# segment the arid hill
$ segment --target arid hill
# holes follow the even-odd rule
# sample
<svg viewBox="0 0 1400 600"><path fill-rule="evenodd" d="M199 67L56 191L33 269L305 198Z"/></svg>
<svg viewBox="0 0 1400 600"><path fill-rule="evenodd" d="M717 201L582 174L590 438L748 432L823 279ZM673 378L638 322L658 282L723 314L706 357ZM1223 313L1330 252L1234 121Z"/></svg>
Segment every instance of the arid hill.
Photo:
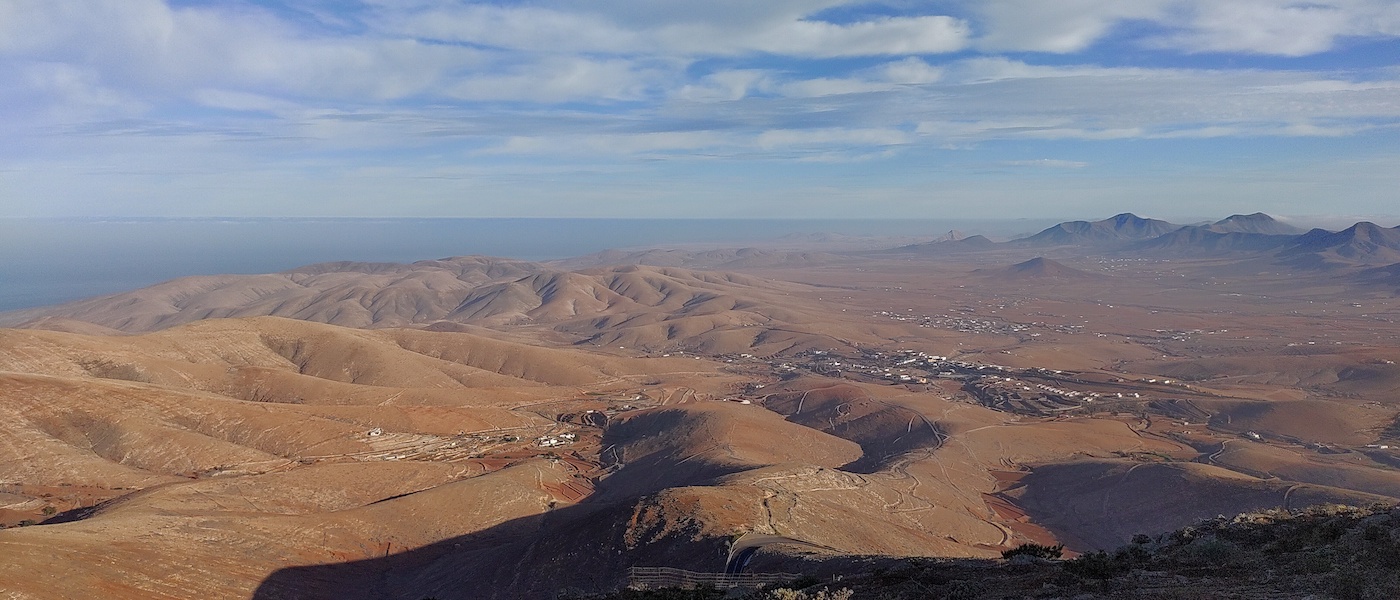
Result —
<svg viewBox="0 0 1400 600"><path fill-rule="evenodd" d="M1087 272L1072 268L1054 260L1042 257L1038 257L998 269L978 269L974 274L1004 281L1092 281L1106 279L1105 275Z"/></svg>
<svg viewBox="0 0 1400 600"><path fill-rule="evenodd" d="M609 250L590 255L551 262L549 266L560 269L572 270L623 265L640 265L694 269L728 270L752 268L797 267L834 264L843 260L839 255L821 251L787 251L747 247L734 249L699 250L677 249L653 249L629 251Z"/></svg>
<svg viewBox="0 0 1400 600"><path fill-rule="evenodd" d="M691 358L629 358L573 349L549 349L466 333L395 329L361 330L267 317L205 320L143 335L99 336L39 330L9 330L0 335L0 383L6 391L0 449L25 460L4 462L5 510L47 524L0 531L0 586L22 598L45 598L98 589L108 598L549 598L563 587L602 591L617 585L630 565L659 564L714 571L728 542L745 534L797 539L808 546L764 548L765 556L848 555L990 557L1021 542L1058 539L1084 550L1137 532L1169 529L1215 513L1266 508L1279 501L1372 502L1398 486L1375 467L1353 466L1350 477L1322 482L1314 460L1290 450L1241 461L1216 451L1217 466L1160 461L1202 455L1190 446L1115 418L1029 419L932 390L804 376ZM1128 509L1158 495L1159 479L1185 494L1169 511ZM1088 518L1100 503L1094 486L1107 486L1126 510ZM1257 478L1240 470L1293 473L1293 482ZM64 562L62 574L43 566Z"/></svg>
<svg viewBox="0 0 1400 600"><path fill-rule="evenodd" d="M425 326L446 322L516 329L527 327L578 343L652 349L686 349L714 354L751 351L767 354L796 348L842 346L847 340L876 341L868 326L851 326L829 319L826 310L802 295L810 287L733 273L632 265L574 271L553 271L535 263L477 257L466 257L406 265L353 263L320 264L278 274L184 278L127 293L46 308L9 313L0 320L1 324L74 329L77 322L128 332L153 331L202 319L259 316L276 316L362 328Z"/></svg>
<svg viewBox="0 0 1400 600"><path fill-rule="evenodd" d="M0 317L0 324L14 326L36 318L59 317L96 324L128 332L152 331L202 319L259 316L276 316L356 327L395 327L430 322L451 311L472 291L489 282L524 277L543 270L537 263L484 257L461 257L408 264L343 262L312 265L283 273L186 277L134 291L61 305L56 307L18 311Z"/></svg>
<svg viewBox="0 0 1400 600"><path fill-rule="evenodd" d="M1136 247L1162 223L1124 215L1088 225L1092 242L1076 245L985 244L965 252L890 250L833 257L799 250L661 250L600 255L635 264L588 266L469 257L412 263L327 263L275 274L182 279L125 294L4 316L29 327L0 332L0 589L16 598L492 599L547 598L616 590L632 565L723 571L735 551L753 552L750 569L857 577L864 565L908 565L910 559L992 559L1023 544L1063 544L1070 553L1092 553L1223 515L1327 503L1365 505L1400 501L1400 346L1391 266L1362 267L1383 256L1394 230L1359 225L1339 234L1270 235L1267 220L1252 214L1156 235L1152 243L1213 250L1170 253ZM1051 595L1097 589L1058 570L1026 590ZM1342 266L1324 272L1279 262L1302 255ZM726 265L722 270L641 264L646 261ZM930 589L977 597L928 578ZM1285 246L1249 247L1264 238L1289 240ZM977 245L976 236L927 246Z"/></svg>
<svg viewBox="0 0 1400 600"><path fill-rule="evenodd" d="M541 459L535 439L571 430L586 438L589 428L565 425L561 415L622 405L612 394L667 396L700 382L718 391L733 379L691 359L633 359L515 344L466 334L396 330L362 331L275 318L208 320L142 336L109 337L33 330L0 330L0 385L5 390L0 448L9 459L0 462L6 497L0 515L11 526L21 514L56 524L0 531L6 559L0 567L0 588L21 598L75 597L98 590L107 598L248 597L271 571L289 564L311 564L385 555L537 515L557 502L575 502L591 490L583 462L563 463ZM105 555L101 562L78 558L95 551Z"/></svg>
<svg viewBox="0 0 1400 600"><path fill-rule="evenodd" d="M1342 231L1332 232L1321 229L1314 229L1296 238L1294 242L1280 252L1280 256L1290 265L1309 268L1327 268L1339 266L1366 265L1382 265L1400 262L1400 228L1384 228L1368 222L1360 222Z"/></svg>

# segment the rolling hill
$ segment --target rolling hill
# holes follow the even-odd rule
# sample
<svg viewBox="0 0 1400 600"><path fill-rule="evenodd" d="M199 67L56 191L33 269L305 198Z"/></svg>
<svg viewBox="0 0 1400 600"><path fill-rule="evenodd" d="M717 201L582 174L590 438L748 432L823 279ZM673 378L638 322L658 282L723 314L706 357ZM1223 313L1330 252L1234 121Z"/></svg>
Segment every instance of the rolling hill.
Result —
<svg viewBox="0 0 1400 600"><path fill-rule="evenodd" d="M662 350L688 349L719 353L756 350L765 354L803 347L846 345L841 339L872 339L867 327L832 322L828 308L799 296L809 287L733 273L634 265L557 272L535 263L478 257L463 257L409 264L329 263L273 274L182 278L140 290L47 308L18 311L0 317L0 323L12 326L47 327L74 330L95 327L135 333L153 331L204 319L273 316L363 328L407 327L443 327L447 324L467 324L514 330L526 328L567 336L572 342Z"/></svg>
<svg viewBox="0 0 1400 600"><path fill-rule="evenodd" d="M430 322L453 309L471 291L488 282L523 277L544 269L536 263L485 257L460 257L407 264L346 262L318 264L275 274L184 277L134 291L51 307L17 311L0 316L0 325L15 326L35 319L57 317L86 322L128 332L152 331L202 319L260 316L277 316L354 327L394 327Z"/></svg>
<svg viewBox="0 0 1400 600"><path fill-rule="evenodd" d="M733 249L697 250L677 249L609 250L585 256L549 262L552 268L569 270L626 265L638 265L695 269L722 270L755 268L798 267L838 263L844 260L842 256L828 252L814 251L790 251L746 247Z"/></svg>

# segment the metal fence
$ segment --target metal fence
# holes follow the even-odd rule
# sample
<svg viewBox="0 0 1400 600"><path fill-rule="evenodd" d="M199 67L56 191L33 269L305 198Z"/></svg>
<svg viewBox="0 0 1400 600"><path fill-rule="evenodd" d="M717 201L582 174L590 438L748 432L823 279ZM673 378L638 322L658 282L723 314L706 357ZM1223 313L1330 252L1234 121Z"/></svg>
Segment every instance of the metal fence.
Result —
<svg viewBox="0 0 1400 600"><path fill-rule="evenodd" d="M634 589L680 588L691 589L703 585L709 585L719 589L728 589L738 587L757 587L762 585L788 583L796 579L801 575L778 573L740 573L736 574L714 573L702 573L667 567L631 567L628 572L628 587Z"/></svg>

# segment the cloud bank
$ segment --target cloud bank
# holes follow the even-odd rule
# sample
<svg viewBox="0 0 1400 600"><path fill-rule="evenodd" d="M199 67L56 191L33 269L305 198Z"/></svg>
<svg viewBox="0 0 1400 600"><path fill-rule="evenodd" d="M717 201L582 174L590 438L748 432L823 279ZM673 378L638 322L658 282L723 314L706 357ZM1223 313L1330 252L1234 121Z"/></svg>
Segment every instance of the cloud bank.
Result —
<svg viewBox="0 0 1400 600"><path fill-rule="evenodd" d="M262 205L220 194L223 204L173 201L184 188L140 192L146 175L167 172L172 186L226 185L247 194L277 194L245 183L299 187L378 172L416 181L472 164L492 167L452 181L480 182L464 199L499 193L510 173L549 172L636 196L663 190L668 177L697 181L717 171L738 187L755 164L852 163L876 173L923 167L947 176L977 177L960 164L989 164L1120 178L1152 172L1165 149L1200 143L1259 156L1242 178L1307 158L1266 140L1333 140L1343 152L1323 159L1381 161L1400 152L1393 138L1400 115L1400 66L1374 58L1400 41L1400 4L1385 0L1330 0L1305 3L1277 0L997 0L918 3L800 0L688 2L647 0L480 2L445 0L291 0L275 3L138 0L12 0L0 4L0 133L17 142L0 149L0 192L10 196L9 214L41 213L37 198L68 212L118 211L240 213ZM308 193L306 211L317 214L363 213L372 197ZM472 214L480 204L436 198L414 203L407 211ZM1142 161L1100 160L1113 144L1147 144ZM601 200L600 214L625 212L631 204ZM87 195L105 183L109 202L100 206ZM914 208L912 188L890 194ZM630 183L591 173L633 173Z"/></svg>

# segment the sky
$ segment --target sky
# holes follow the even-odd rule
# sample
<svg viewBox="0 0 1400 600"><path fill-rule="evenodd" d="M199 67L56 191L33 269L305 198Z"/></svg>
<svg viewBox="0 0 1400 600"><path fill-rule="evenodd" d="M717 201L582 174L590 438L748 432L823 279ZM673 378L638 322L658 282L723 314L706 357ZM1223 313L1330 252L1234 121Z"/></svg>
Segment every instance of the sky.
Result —
<svg viewBox="0 0 1400 600"><path fill-rule="evenodd" d="M445 0L0 0L0 217L341 216L345 217L1100 218L1125 211L1161 218L1215 217L1258 210L1280 215L1395 215L1400 203L1400 0L906 0L542 0L516 3Z"/></svg>

